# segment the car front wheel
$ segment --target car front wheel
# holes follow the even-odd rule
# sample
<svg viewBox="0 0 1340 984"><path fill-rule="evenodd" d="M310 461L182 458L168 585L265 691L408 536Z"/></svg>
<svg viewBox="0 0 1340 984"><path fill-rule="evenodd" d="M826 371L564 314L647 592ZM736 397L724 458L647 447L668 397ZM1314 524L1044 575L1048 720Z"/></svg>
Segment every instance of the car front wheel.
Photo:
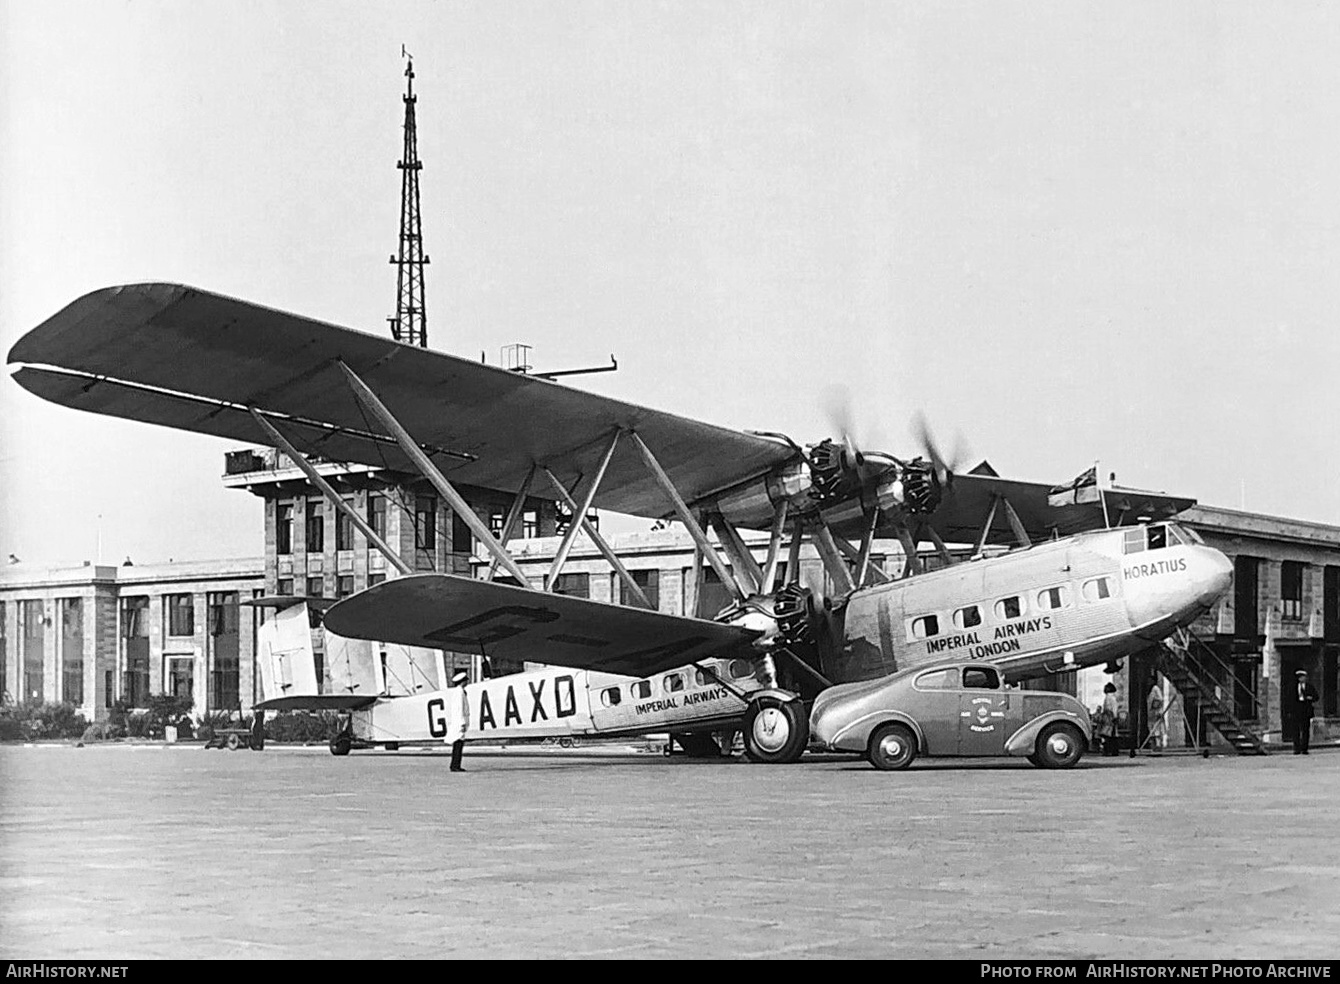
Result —
<svg viewBox="0 0 1340 984"><path fill-rule="evenodd" d="M1036 750L1030 761L1042 768L1060 769L1073 767L1082 757L1084 749L1084 740L1080 730L1073 725L1062 723L1054 723L1044 728L1038 738Z"/></svg>
<svg viewBox="0 0 1340 984"><path fill-rule="evenodd" d="M868 753L869 760L877 769L890 771L906 769L917 756L917 744L915 734L904 724L890 723L881 726L872 733L869 744Z"/></svg>

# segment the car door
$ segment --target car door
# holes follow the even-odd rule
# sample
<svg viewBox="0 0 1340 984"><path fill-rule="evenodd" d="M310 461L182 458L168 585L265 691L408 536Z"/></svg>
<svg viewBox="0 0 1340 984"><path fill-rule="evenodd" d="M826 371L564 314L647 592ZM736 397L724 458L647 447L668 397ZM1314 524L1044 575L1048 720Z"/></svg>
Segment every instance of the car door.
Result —
<svg viewBox="0 0 1340 984"><path fill-rule="evenodd" d="M910 714L921 728L926 747L925 753L932 756L956 754L958 742L958 698L960 680L958 666L922 672L914 681L915 697L902 709Z"/></svg>
<svg viewBox="0 0 1340 984"><path fill-rule="evenodd" d="M962 756L987 756L1003 754L1007 720L1009 714L1010 694L1003 688L997 669L989 666L962 667L962 688L959 695L958 743L957 753Z"/></svg>

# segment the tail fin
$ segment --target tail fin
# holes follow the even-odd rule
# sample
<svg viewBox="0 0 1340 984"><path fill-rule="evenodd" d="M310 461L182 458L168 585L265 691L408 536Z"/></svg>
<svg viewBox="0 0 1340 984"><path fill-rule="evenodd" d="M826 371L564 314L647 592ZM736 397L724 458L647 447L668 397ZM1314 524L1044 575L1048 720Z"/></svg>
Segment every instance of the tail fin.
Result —
<svg viewBox="0 0 1340 984"><path fill-rule="evenodd" d="M325 634L324 641L328 687L318 676L315 649L313 645L314 613L332 602L298 597L270 597L251 600L250 604L274 610L258 628L256 657L260 675L262 699L254 706L259 710L348 710L374 703L380 689L373 664L371 643Z"/></svg>

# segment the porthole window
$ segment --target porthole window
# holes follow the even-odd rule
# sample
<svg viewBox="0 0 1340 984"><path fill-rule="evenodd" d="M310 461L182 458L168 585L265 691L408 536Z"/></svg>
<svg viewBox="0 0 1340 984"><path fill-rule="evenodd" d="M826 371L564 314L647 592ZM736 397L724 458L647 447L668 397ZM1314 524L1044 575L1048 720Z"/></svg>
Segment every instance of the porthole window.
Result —
<svg viewBox="0 0 1340 984"><path fill-rule="evenodd" d="M630 685L630 694L633 699L638 700L643 700L651 697L652 685L650 681L646 680L639 680Z"/></svg>
<svg viewBox="0 0 1340 984"><path fill-rule="evenodd" d="M1019 596L1012 596L998 600L995 604L995 614L998 619L1005 620L1017 618L1022 615L1022 604Z"/></svg>
<svg viewBox="0 0 1340 984"><path fill-rule="evenodd" d="M1037 597L1038 606L1040 610L1052 610L1066 607L1068 603L1068 590L1062 586L1046 588L1040 592Z"/></svg>
<svg viewBox="0 0 1340 984"><path fill-rule="evenodd" d="M679 673L665 675L662 682L663 686L663 691L667 693L673 693L682 691L685 687L685 680L683 675Z"/></svg>
<svg viewBox="0 0 1340 984"><path fill-rule="evenodd" d="M753 668L749 661L741 659L736 659L731 662L729 668L730 674L732 678L738 680L753 676Z"/></svg>
<svg viewBox="0 0 1340 984"><path fill-rule="evenodd" d="M601 693L601 702L606 707L617 707L621 702L621 692L619 687L611 687L604 689Z"/></svg>
<svg viewBox="0 0 1340 984"><path fill-rule="evenodd" d="M960 629L969 629L980 625L982 621L981 612L977 605L973 605L955 611L953 618L955 626Z"/></svg>
<svg viewBox="0 0 1340 984"><path fill-rule="evenodd" d="M1111 582L1106 576L1085 581L1082 586L1082 593L1086 602L1095 602L1105 600L1112 597Z"/></svg>
<svg viewBox="0 0 1340 984"><path fill-rule="evenodd" d="M912 620L911 624L913 637L918 639L932 637L939 634L938 615L925 615Z"/></svg>
<svg viewBox="0 0 1340 984"><path fill-rule="evenodd" d="M715 676L706 672L701 669L695 669L695 684L700 687L713 685L717 682Z"/></svg>

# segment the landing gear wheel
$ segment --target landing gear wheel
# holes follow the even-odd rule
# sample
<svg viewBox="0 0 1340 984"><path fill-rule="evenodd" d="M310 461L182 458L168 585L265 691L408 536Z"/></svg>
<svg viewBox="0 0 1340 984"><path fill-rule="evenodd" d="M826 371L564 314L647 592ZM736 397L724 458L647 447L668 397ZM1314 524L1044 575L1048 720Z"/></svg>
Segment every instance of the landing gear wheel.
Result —
<svg viewBox="0 0 1340 984"><path fill-rule="evenodd" d="M1056 769L1069 768L1075 765L1083 755L1084 747L1083 737L1079 729L1072 725L1058 722L1049 725L1043 729L1038 738L1035 753L1029 759L1042 768Z"/></svg>
<svg viewBox="0 0 1340 984"><path fill-rule="evenodd" d="M808 742L808 721L802 703L797 700L785 701L766 696L752 703L746 713L744 721L745 753L751 761L772 764L783 764L798 761Z"/></svg>
<svg viewBox="0 0 1340 984"><path fill-rule="evenodd" d="M352 746L352 736L347 732L340 732L330 739L329 746L331 754L337 756L345 756L350 753Z"/></svg>
<svg viewBox="0 0 1340 984"><path fill-rule="evenodd" d="M877 769L889 771L907 769L916 757L918 750L916 737L910 728L900 723L889 723L879 727L871 735L868 748L868 759Z"/></svg>

